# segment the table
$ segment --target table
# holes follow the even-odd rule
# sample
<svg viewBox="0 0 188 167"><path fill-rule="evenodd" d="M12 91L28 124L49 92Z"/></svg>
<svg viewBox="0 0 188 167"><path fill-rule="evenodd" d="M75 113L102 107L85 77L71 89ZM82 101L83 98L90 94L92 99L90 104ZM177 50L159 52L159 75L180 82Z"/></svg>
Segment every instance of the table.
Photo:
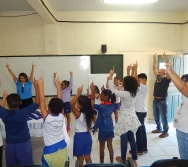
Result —
<svg viewBox="0 0 188 167"><path fill-rule="evenodd" d="M30 132L30 136L33 137L42 137L43 135L43 119L41 118L42 119L35 120L31 120L27 121L29 130ZM6 135L5 130L5 126L1 119L0 120L0 130L3 138L5 138Z"/></svg>

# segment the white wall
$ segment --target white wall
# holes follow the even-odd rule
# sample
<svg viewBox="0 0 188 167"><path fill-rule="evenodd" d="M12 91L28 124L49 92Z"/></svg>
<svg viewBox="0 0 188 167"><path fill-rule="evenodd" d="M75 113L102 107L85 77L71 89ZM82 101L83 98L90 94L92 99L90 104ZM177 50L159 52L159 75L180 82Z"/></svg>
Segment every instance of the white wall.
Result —
<svg viewBox="0 0 188 167"><path fill-rule="evenodd" d="M156 13L122 12L57 12L56 15L59 21L94 21L95 23L66 23L46 24L40 16L36 14L22 17L0 17L0 56L19 55L33 55L56 54L68 55L75 54L100 54L101 44L107 44L107 54L118 54L116 53L124 54L124 69L131 62L138 61L139 67L139 72L145 72L148 76L148 84L150 87L150 92L147 99L147 103L149 110L149 118L152 118L152 106L151 102L153 90L154 77L153 76L151 67L152 63L152 55L156 52L160 54L164 51L168 54L175 54L178 52L188 51L188 24L183 25L167 24L154 24L149 22L170 22L179 23L188 19L188 13ZM131 21L135 22L140 21L148 22L149 23L97 23L99 21L122 22ZM7 13L1 13L0 16L7 15ZM8 13L8 15L15 15L14 13ZM23 14L24 13L16 13L16 15Z"/></svg>

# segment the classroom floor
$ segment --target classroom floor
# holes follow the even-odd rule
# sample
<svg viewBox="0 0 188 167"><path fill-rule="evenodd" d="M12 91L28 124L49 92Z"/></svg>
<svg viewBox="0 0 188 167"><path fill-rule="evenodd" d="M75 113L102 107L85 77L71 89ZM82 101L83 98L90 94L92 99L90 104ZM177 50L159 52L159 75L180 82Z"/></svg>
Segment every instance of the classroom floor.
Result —
<svg viewBox="0 0 188 167"><path fill-rule="evenodd" d="M146 122L146 126L148 141L148 153L141 155L138 156L138 165L141 166L149 166L153 162L160 159L168 159L174 157L179 157L177 142L175 133L175 129L173 127L172 123L169 123L170 128L169 131L169 137L165 138L158 138L159 134L152 134L151 131L156 127L154 122L152 121L148 121ZM42 150L44 144L43 139L42 137L32 137L31 142L32 140L33 151L34 163L37 164L41 164L41 160ZM97 140L97 133L94 134L96 135L92 135L93 140L93 144L91 156L93 162L99 162L99 143ZM70 158L70 167L74 167L76 158L72 156L73 145L74 127L74 123L72 123L72 128L70 134L71 141L68 147L68 150ZM120 141L119 137L115 137L113 140L114 156L115 157L120 155ZM107 148L105 150L105 162L109 162L109 156ZM3 153L3 167L5 167L6 166L4 152ZM128 152L126 156L131 156ZM129 146L128 151L130 148ZM5 149L5 144L4 147Z"/></svg>

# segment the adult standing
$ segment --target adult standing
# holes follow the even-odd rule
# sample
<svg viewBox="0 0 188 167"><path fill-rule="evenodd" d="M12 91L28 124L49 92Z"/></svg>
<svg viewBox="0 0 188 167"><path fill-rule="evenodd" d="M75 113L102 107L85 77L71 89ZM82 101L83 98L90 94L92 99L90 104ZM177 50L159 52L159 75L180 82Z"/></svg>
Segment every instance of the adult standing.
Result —
<svg viewBox="0 0 188 167"><path fill-rule="evenodd" d="M153 113L157 128L151 132L154 133L162 133L158 136L161 138L164 138L169 136L168 131L169 129L167 117L167 105L168 107L167 100L167 91L171 80L170 79L168 75L166 75L166 70L162 68L158 70L157 71L156 58L156 53L153 57L153 71L156 78L156 80L154 86L154 90L153 97L154 95L153 106ZM167 55L166 57L165 51L164 54L162 56L166 63L167 61L168 63ZM162 121L163 128L162 129L161 123L161 119Z"/></svg>
<svg viewBox="0 0 188 167"><path fill-rule="evenodd" d="M32 68L31 73L29 79L27 75L27 74L22 72L22 73L19 74L18 79L12 70L11 71L10 67L8 63L4 66L6 66L16 85L18 95L20 96L21 100L21 104L19 108L21 109L26 107L33 103L32 94L32 86L34 73L34 69L35 65L33 64L32 63Z"/></svg>
<svg viewBox="0 0 188 167"><path fill-rule="evenodd" d="M175 114L174 121L174 126L176 129L176 133L178 144L179 152L181 160L182 159L188 159L188 122L187 120L188 114L187 110L188 106L188 74L183 75L181 78L180 78L172 68L172 64L170 63L168 64L167 65L167 72L169 75L172 81L176 87L182 94L184 96L181 103L178 108Z"/></svg>

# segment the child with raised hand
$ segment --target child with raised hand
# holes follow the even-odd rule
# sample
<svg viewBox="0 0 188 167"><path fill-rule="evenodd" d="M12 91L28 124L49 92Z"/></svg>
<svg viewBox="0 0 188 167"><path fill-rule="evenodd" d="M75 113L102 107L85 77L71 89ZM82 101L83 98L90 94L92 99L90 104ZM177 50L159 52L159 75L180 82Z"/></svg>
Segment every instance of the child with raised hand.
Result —
<svg viewBox="0 0 188 167"><path fill-rule="evenodd" d="M61 82L61 90L62 98L64 105L64 113L67 119L67 132L71 131L70 130L70 124L71 120L70 115L71 111L70 104L70 95L72 90L73 82L73 72L69 72L70 74L70 81L64 80ZM54 82L55 84L56 74L56 73L54 73Z"/></svg>
<svg viewBox="0 0 188 167"><path fill-rule="evenodd" d="M103 163L104 163L104 156L105 142L107 142L107 146L109 151L110 158L110 162L113 163L114 156L112 142L113 137L114 139L113 123L112 116L111 116L117 104L115 102L116 99L115 94L114 94L108 89L103 89L103 91L101 93L100 100L103 102L100 104L94 104L94 110L95 108L98 112L98 115L96 123L93 129L94 129L94 133L96 129L99 128L98 138L100 146L100 162ZM92 83L91 86L92 95L91 99L94 99L95 95L94 85Z"/></svg>
<svg viewBox="0 0 188 167"><path fill-rule="evenodd" d="M86 96L81 95L83 88L83 86L77 89L77 93L71 101L70 103L72 111L75 116L76 119L75 124L76 122L75 129L74 141L73 150L73 156L76 156L80 164L80 167L83 167L84 160L87 162L85 163L90 163L92 162L90 154L91 154L92 144L92 140L91 135L89 131L91 128L91 126L93 118L93 110L90 98L89 98ZM75 104L77 104L77 109L75 105Z"/></svg>
<svg viewBox="0 0 188 167"><path fill-rule="evenodd" d="M131 148L132 154L132 158L135 165L136 167L137 165L137 161L136 161L138 157L137 154L137 149L135 140L134 135L136 132L139 126L141 125L136 115L135 110L136 95L138 90L138 82L134 77L130 76L128 76L124 77L123 84L124 89L123 91L115 89L114 90L112 78L114 73L114 67L111 71L110 69L110 74L108 80L109 89L114 93L121 98L121 102L120 111L118 117L118 121L116 125L115 126L115 130L114 130L117 135L120 136L121 144L121 157L116 157L117 162L122 162L124 163L126 159L127 147L127 141L129 141Z"/></svg>
<svg viewBox="0 0 188 167"><path fill-rule="evenodd" d="M29 129L27 123L27 121L28 115L35 111L39 106L39 94L37 82L35 79L33 83L35 88L36 94L35 103L33 103L26 107L22 109L19 109L20 103L21 105L21 100L19 95L15 93L11 94L8 95L4 93L3 96L3 103L7 100L8 109L4 108L0 105L0 117L5 125L6 133L6 145L5 152L6 162L6 166L14 165L29 164L33 164L32 147L30 137Z"/></svg>
<svg viewBox="0 0 188 167"><path fill-rule="evenodd" d="M120 97L116 96L116 104L117 104L115 108L114 109L115 123L117 123L118 119L118 115L120 107ZM114 77L114 89L121 90L121 78L119 76L115 76L117 77ZM108 85L108 79L107 77L106 88L110 87Z"/></svg>
<svg viewBox="0 0 188 167"><path fill-rule="evenodd" d="M42 162L42 164L48 167L60 167L64 166L66 161L68 160L67 145L69 141L69 138L66 129L65 119L63 113L63 103L61 97L60 82L58 78L56 79L57 97L58 98L52 98L49 102L48 106L48 110L46 109L44 91L44 83L43 76L39 81L38 79L40 98L40 107L43 119L44 119L43 128L43 133L44 143L45 145L43 149Z"/></svg>

